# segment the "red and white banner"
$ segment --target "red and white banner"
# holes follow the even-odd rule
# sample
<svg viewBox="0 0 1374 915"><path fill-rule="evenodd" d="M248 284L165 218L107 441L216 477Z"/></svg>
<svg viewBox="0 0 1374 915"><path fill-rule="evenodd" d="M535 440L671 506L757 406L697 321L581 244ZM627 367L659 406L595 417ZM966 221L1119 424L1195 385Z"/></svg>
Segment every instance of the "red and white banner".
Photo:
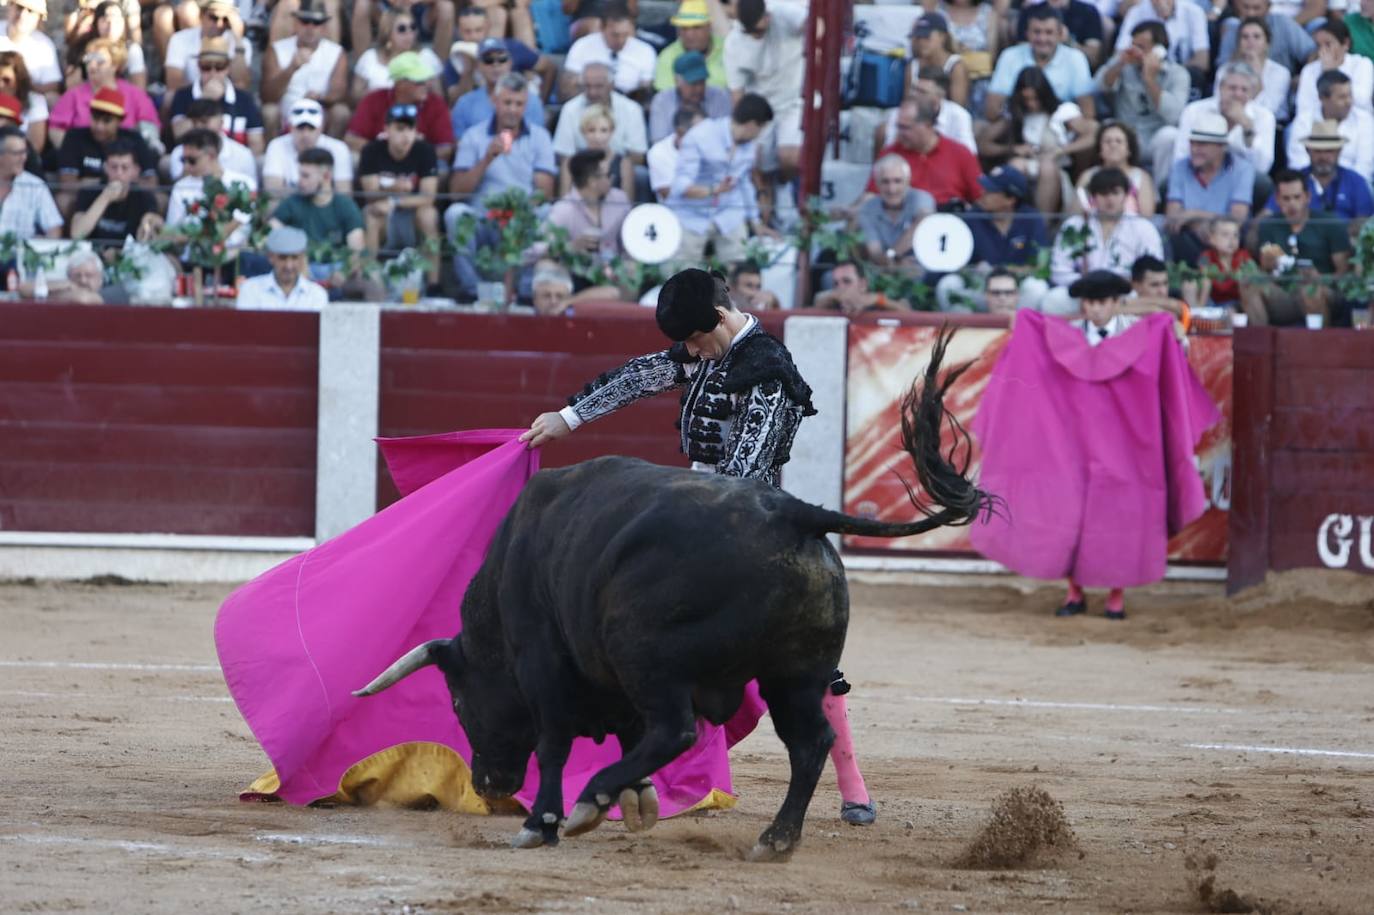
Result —
<svg viewBox="0 0 1374 915"><path fill-rule="evenodd" d="M916 485L909 458L900 448L900 402L916 375L924 369L939 328L932 326L889 326L851 325L849 332L844 510L851 514L893 521L910 520L913 510L899 474ZM1221 411L1224 419L1205 434L1197 453L1210 503L1207 513L1170 541L1170 559L1182 563L1222 564L1226 559L1231 472L1231 398L1232 354L1230 337L1191 337L1189 361ZM945 405L965 428L970 427L990 375L1010 335L1010 330L964 327L953 337L944 364L974 363L950 391ZM924 535L894 540L852 536L844 540L847 548L936 555L974 555L966 528L942 528ZM970 472L976 476L981 457L976 441L968 455ZM946 451L953 445L952 430L945 428L943 446Z"/></svg>

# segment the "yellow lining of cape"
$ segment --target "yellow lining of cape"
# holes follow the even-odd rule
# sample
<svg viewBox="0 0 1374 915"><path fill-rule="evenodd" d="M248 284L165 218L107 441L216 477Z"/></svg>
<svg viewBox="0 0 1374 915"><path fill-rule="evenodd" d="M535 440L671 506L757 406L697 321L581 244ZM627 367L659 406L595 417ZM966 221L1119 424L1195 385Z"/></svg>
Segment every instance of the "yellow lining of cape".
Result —
<svg viewBox="0 0 1374 915"><path fill-rule="evenodd" d="M380 805L410 808L431 808L436 806L455 812L489 816L494 806L483 800L473 789L470 770L463 758L446 745L428 742L409 742L385 749L354 764L342 776L336 794L317 799L316 803L358 806ZM243 799L279 800L280 780L274 769L258 777L240 794ZM736 806L738 798L714 787L706 796L682 813L711 809L726 810ZM497 803L498 812L507 812Z"/></svg>

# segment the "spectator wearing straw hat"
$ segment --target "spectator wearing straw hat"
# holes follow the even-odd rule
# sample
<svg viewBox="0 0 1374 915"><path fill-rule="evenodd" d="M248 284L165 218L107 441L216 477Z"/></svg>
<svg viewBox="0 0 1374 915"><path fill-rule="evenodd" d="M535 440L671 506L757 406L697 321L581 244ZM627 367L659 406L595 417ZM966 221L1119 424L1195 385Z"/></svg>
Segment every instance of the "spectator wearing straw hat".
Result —
<svg viewBox="0 0 1374 915"><path fill-rule="evenodd" d="M168 43L164 63L167 106L178 90L195 83L200 74L203 44L210 39L219 39L215 46L222 48L227 58L224 68L234 86L243 91L251 89L252 75L250 68L252 57L252 45L242 37L243 25L233 0L204 0L201 4L200 25L175 32Z"/></svg>
<svg viewBox="0 0 1374 915"><path fill-rule="evenodd" d="M5 34L0 37L0 49L17 51L23 59L31 80L33 89L43 94L50 105L55 104L60 94L63 77L60 63L54 43L43 31L42 26L47 17L47 0L10 0Z"/></svg>
<svg viewBox="0 0 1374 915"><path fill-rule="evenodd" d="M237 309L308 311L317 311L328 305L328 294L324 288L307 277L308 265L308 237L302 229L286 226L279 226L272 229L265 242L265 250L272 267L271 272L245 279L240 288L237 298Z"/></svg>
<svg viewBox="0 0 1374 915"><path fill-rule="evenodd" d="M255 156L263 155L266 143L262 114L252 93L236 87L230 76L231 51L229 43L222 37L206 38L201 44L197 56L199 67L190 85L180 88L171 98L169 108L173 138L178 138L191 128L189 110L195 100L206 99L220 101L223 112L223 122L219 129L224 135L250 148Z"/></svg>
<svg viewBox="0 0 1374 915"><path fill-rule="evenodd" d="M1336 122L1339 134L1346 140L1339 153L1339 163L1368 179L1374 172L1374 115L1356 106L1350 78L1341 71L1328 71L1317 78L1318 109L1314 112L1300 112L1295 118L1290 128L1287 155L1288 166L1293 169L1304 169L1309 163L1306 145L1301 141L1311 134L1314 122L1328 120Z"/></svg>
<svg viewBox="0 0 1374 915"><path fill-rule="evenodd" d="M730 94L723 86L711 84L707 59L698 51L688 51L679 55L673 65L673 86L656 92L649 107L649 143L655 143L672 133L674 116L679 109L687 108L699 111L707 118L725 117L730 114L732 104Z"/></svg>
<svg viewBox="0 0 1374 915"><path fill-rule="evenodd" d="M303 0L293 14L295 34L273 42L262 63L261 93L264 119L269 135L275 136L282 121L281 113L292 109L299 100L310 99L320 103L326 114L325 133L336 137L342 134L351 114L348 104L348 58L340 44L324 36L324 27L330 16L319 0Z"/></svg>
<svg viewBox="0 0 1374 915"><path fill-rule="evenodd" d="M344 195L352 193L354 172L351 152L343 141L324 134L323 127L325 116L321 103L312 99L302 98L288 112L289 134L275 138L269 143L262 164L263 186L266 191L278 196L296 187L299 179L299 164L305 152L312 149L322 149L333 158L332 173L336 190Z"/></svg>
<svg viewBox="0 0 1374 915"><path fill-rule="evenodd" d="M1195 119L1189 134L1189 158L1175 162L1170 172L1166 210L1166 228L1175 259L1194 265L1207 245L1208 226L1216 216L1228 216L1241 225L1248 219L1254 195L1256 171L1249 161L1235 154L1228 146L1229 127L1223 114L1206 112Z"/></svg>
<svg viewBox="0 0 1374 915"><path fill-rule="evenodd" d="M1335 120L1327 119L1316 122L1301 142L1309 158L1309 164L1299 172L1307 179L1310 193L1314 205L1348 223L1352 234L1358 232L1365 219L1374 214L1374 201L1369 184L1365 177L1340 163L1341 154L1348 141L1340 132L1340 125ZM1266 205L1266 212L1280 213L1275 195L1271 195Z"/></svg>
<svg viewBox="0 0 1374 915"><path fill-rule="evenodd" d="M713 22L706 0L683 0L669 22L677 29L677 39L658 52L653 87L659 94L675 86L676 62L685 54L694 52L703 56L707 73L706 84L723 89L727 86L724 59L724 39L715 35L715 30L726 31L728 23L723 14L719 23ZM708 117L722 116L709 113Z"/></svg>
<svg viewBox="0 0 1374 915"><path fill-rule="evenodd" d="M441 95L431 90L429 82L436 75L428 62L416 52L407 52L394 57L388 67L395 84L391 88L376 90L367 94L359 104L348 126L344 140L355 153L360 153L368 143L385 135L390 113L398 106L413 108L412 120L419 137L433 148L441 171L446 171L456 146L450 114Z"/></svg>

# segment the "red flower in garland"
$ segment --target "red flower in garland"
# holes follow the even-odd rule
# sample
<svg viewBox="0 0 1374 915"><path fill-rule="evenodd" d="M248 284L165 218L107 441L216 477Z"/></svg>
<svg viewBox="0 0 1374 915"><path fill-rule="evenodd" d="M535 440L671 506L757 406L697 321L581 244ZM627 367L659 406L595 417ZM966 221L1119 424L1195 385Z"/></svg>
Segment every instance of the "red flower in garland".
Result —
<svg viewBox="0 0 1374 915"><path fill-rule="evenodd" d="M214 197L213 204L216 209L224 209L228 204L229 200L228 195L224 193L220 193Z"/></svg>
<svg viewBox="0 0 1374 915"><path fill-rule="evenodd" d="M193 215L199 214L200 208L200 204L198 201L194 201L189 204L188 208L188 212Z"/></svg>

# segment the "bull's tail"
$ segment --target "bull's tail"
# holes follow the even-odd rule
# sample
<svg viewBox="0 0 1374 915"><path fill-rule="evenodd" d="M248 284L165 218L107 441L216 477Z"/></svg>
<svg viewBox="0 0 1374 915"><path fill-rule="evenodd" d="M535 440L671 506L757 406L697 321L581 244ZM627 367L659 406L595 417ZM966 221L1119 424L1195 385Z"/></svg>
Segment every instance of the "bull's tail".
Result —
<svg viewBox="0 0 1374 915"><path fill-rule="evenodd" d="M901 415L903 448L909 454L918 479L931 503L921 501L909 483L903 478L911 503L924 517L918 521L895 523L859 518L802 502L798 520L802 527L818 533L831 532L880 537L902 537L923 533L947 525L966 525L995 508L997 499L979 489L966 477L970 451L968 436L961 423L945 409L944 398L956 380L970 367L971 362L950 370L940 379L941 364L955 329L947 326L939 332L924 375L916 379L903 399ZM947 453L941 454L941 431L947 422L953 433L953 441Z"/></svg>
<svg viewBox="0 0 1374 915"><path fill-rule="evenodd" d="M354 696L363 697L375 694L393 685L413 673L428 666L440 663L444 654L451 647L451 639L436 639L422 644L412 649L395 662L364 688L353 692Z"/></svg>

